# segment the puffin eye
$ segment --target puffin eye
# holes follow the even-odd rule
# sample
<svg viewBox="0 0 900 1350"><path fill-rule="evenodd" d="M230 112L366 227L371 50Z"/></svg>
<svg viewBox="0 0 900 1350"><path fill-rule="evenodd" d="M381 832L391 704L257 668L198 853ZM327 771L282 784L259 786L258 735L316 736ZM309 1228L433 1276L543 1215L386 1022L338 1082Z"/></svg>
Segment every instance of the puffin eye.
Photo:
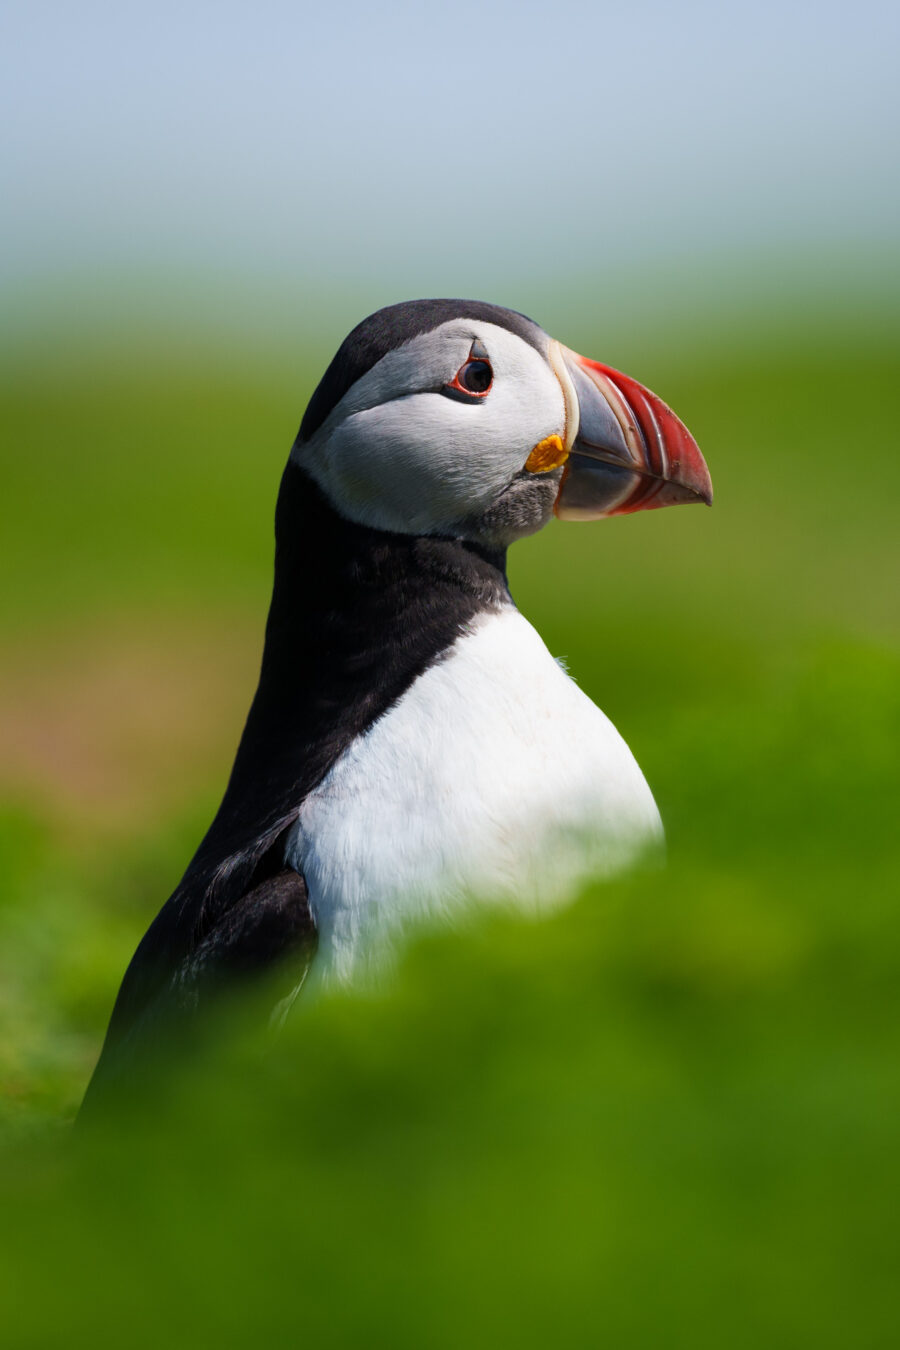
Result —
<svg viewBox="0 0 900 1350"><path fill-rule="evenodd" d="M452 381L444 386L442 392L450 396L466 402L474 402L483 399L490 390L493 380L493 371L489 360L484 356L474 354L474 343L473 352L459 370Z"/></svg>
<svg viewBox="0 0 900 1350"><path fill-rule="evenodd" d="M475 394L485 394L491 386L493 375L489 362L482 360L468 360L458 373L457 378L460 384L469 392Z"/></svg>

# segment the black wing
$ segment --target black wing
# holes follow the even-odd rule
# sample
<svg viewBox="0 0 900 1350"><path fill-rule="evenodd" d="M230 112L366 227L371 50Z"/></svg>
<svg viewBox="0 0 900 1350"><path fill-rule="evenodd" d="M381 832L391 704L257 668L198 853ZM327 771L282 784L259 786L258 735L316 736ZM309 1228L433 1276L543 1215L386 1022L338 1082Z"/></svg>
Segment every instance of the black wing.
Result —
<svg viewBox="0 0 900 1350"><path fill-rule="evenodd" d="M149 1057L163 1048L170 1037L177 1035L180 1045L220 997L264 976L270 981L274 1004L291 997L303 982L316 951L317 932L310 909L305 879L290 868L268 877L236 901L175 968L136 1017L132 1017L130 968L120 992L103 1049L82 1108L90 1108L108 1092L135 1085ZM133 981L139 981L141 965L134 970Z"/></svg>

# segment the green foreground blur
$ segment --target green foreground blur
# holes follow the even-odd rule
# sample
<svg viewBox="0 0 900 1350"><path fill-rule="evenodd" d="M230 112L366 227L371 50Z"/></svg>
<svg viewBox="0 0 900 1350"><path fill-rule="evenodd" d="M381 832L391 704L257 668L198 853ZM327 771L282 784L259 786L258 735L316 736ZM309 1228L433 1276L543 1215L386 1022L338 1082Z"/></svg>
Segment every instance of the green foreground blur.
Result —
<svg viewBox="0 0 900 1350"><path fill-rule="evenodd" d="M235 359L89 349L68 365L51 353L20 365L1 392L10 440L0 527L12 586L2 602L10 689L58 711L87 642L115 652L146 629L163 671L193 631L203 634L196 656L230 692L202 751L176 726L146 794L125 809L115 782L84 787L107 728L151 717L160 679L123 685L124 711L97 695L73 766L34 739L6 738L17 763L51 766L3 785L0 927L0 1339L9 1346L512 1345L885 1347L900 1338L896 1272L899 1130L897 749L900 720L895 504L900 466L891 428L900 343L881 334L841 343L839 330L814 346L784 330L749 344L682 331L646 357L580 345L646 382L679 411L707 455L717 495L714 510L673 510L588 526L556 526L511 551L511 585L519 606L629 741L657 796L669 836L668 868L586 893L574 907L541 923L496 916L414 942L390 986L378 994L301 999L279 1038L248 1037L239 1007L124 1111L72 1137L68 1130L132 948L178 878L218 802L249 695L267 598L277 477L319 368L246 374Z"/></svg>

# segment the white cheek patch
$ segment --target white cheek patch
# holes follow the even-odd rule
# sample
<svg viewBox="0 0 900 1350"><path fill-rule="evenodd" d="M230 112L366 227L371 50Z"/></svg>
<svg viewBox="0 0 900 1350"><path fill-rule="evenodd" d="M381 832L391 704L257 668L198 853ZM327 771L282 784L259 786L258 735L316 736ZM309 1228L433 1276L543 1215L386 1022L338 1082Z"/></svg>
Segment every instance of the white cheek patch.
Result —
<svg viewBox="0 0 900 1350"><path fill-rule="evenodd" d="M455 320L390 353L352 387L307 444L295 447L294 458L316 481L342 515L363 524L404 533L438 533L451 531L457 522L481 514L523 467L532 447L547 436L565 433L566 411L561 385L544 355L516 335L498 326L469 320ZM438 391L464 363L475 338L485 346L493 371L493 385L485 398L471 404L446 397Z"/></svg>
<svg viewBox="0 0 900 1350"><path fill-rule="evenodd" d="M481 406L468 407L435 393L413 395L349 417L335 430L327 448L332 489L339 509L361 522L404 533L425 533L464 516L473 494L473 469L479 469L474 446L480 443L479 428L472 425L483 411ZM491 466L480 466L477 485L489 500L504 480L495 486Z"/></svg>

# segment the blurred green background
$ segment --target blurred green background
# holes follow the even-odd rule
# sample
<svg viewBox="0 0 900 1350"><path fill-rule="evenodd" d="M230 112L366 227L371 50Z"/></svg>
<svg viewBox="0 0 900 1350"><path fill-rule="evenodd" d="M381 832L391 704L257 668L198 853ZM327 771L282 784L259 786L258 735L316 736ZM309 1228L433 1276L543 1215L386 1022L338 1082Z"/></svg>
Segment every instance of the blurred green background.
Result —
<svg viewBox="0 0 900 1350"><path fill-rule="evenodd" d="M65 15L47 48L20 15L20 89L42 62L83 96L19 127L11 237L20 267L3 266L0 689L0 1267L5 1344L57 1344L519 1344L881 1346L897 1344L898 1018L898 610L896 401L900 348L884 75L887 10L848 33L827 6L810 36L800 7L783 10L780 45L710 24L700 4L671 21L650 5L630 22L571 4L559 12L579 38L568 96L584 127L597 92L575 80L602 35L610 77L602 119L644 150L643 169L598 145L593 176L581 146L538 128L545 16L526 4L510 37L503 5L477 14L433 10L390 41L353 8L349 26L271 5L253 22L234 11L156 30L146 11L108 25L88 6L80 73L69 66ZM233 1010L208 1045L126 1112L73 1143L67 1129L94 1063L117 985L138 938L177 881L219 801L255 681L271 577L272 517L278 478L308 396L345 331L368 310L411 294L473 294L525 310L562 341L645 381L683 416L709 459L716 507L549 528L510 553L511 588L520 607L628 739L659 801L670 843L667 870L607 885L540 925L499 918L415 943L388 990L298 1004L281 1038L260 1048ZM314 91L289 125L252 99L296 53ZM634 74L610 59L641 26L656 93L642 112L613 96ZM494 175L457 176L470 146L456 96L489 133ZM563 211L551 194L548 143L566 167L578 210ZM649 177L682 185L651 220ZM414 97L419 121L399 147L396 132ZM273 96L294 110L302 79Z"/></svg>

